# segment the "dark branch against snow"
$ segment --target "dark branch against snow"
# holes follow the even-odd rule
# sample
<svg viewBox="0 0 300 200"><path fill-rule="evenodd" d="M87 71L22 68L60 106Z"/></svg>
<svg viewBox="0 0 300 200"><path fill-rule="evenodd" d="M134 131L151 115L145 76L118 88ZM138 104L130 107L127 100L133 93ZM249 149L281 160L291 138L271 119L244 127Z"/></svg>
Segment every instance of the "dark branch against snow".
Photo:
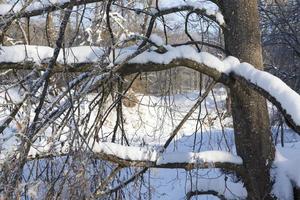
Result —
<svg viewBox="0 0 300 200"><path fill-rule="evenodd" d="M129 60L127 59L137 51L136 47L125 48L117 50L116 64L121 63L123 67L111 65L110 67L116 74L128 75L139 72L144 72L159 71L181 66L190 68L205 74L213 78L216 82L221 82L227 85L233 84L232 79L243 82L253 88L278 107L284 115L291 127L298 133L300 133L300 96L283 82L282 80L266 72L256 69L251 65L247 63L240 63L238 59L230 56L223 60L221 60L211 54L204 52L197 53L191 46L185 46L173 47L168 45L163 47L168 51L164 53L159 53L155 51L147 51L140 54ZM52 50L48 47L32 46L13 46L11 47L2 47L0 58L0 64L2 69L15 68L19 69L23 66L28 69L34 67L33 64L43 66L43 60L47 60L51 55ZM66 50L67 54L67 64L75 67L69 67L70 71L84 70L96 64L97 60L102 54L102 49L98 47L74 47ZM62 68L59 70L63 57L59 55L57 65L54 71L62 71ZM22 55L19 57L9 57L12 55ZM26 57L25 48L29 56Z"/></svg>
<svg viewBox="0 0 300 200"><path fill-rule="evenodd" d="M52 2L51 1L46 1L40 2L42 1L37 1L33 3L26 8L22 10L23 9L18 6L17 6L12 9L12 5L9 4L1 5L0 6L3 10L4 11L0 12L0 17L2 17L5 19L12 19L12 20L20 18L25 18L42 15L42 14L59 10L67 8L71 3L77 5L81 5L93 3L97 2L101 2L104 0L78 0L74 1L70 0L64 0ZM4 5L6 8L6 13L4 7ZM11 8L10 9L7 7L11 6Z"/></svg>
<svg viewBox="0 0 300 200"><path fill-rule="evenodd" d="M197 183L191 184L190 189L186 196L187 200L191 199L193 196L202 195L212 195L216 196L221 199L228 199L226 200L233 199L231 200L240 199L246 199L247 197L247 192L245 188L244 187L242 182L235 182L229 181L227 177L224 175L218 177L205 179L199 179Z"/></svg>
<svg viewBox="0 0 300 200"><path fill-rule="evenodd" d="M0 5L1 10L0 12L0 16L4 19L14 20L20 18L26 18L41 15L45 13L51 12L69 7L68 6L72 3L76 5L81 5L94 3L99 2L103 2L103 0L76 0L78 1L67 0L57 1L51 2L51 0L47 2L34 2L24 9L19 6L12 7L14 5L6 4ZM222 26L225 24L223 16L220 11L213 9L208 6L204 6L204 4L197 2L183 1L179 0L179 1L172 2L172 6L159 6L159 10L153 9L154 12L146 13L158 17L176 12L187 11L194 11L199 14L203 15L209 18L217 23Z"/></svg>
<svg viewBox="0 0 300 200"><path fill-rule="evenodd" d="M206 151L197 153L191 152L178 152L162 153L158 150L145 147L126 146L114 143L106 142L100 142L81 149L88 149L91 151L92 157L112 162L124 167L129 167L168 168L181 168L189 170L196 168L222 168L230 170L238 168L238 166L242 165L242 160L240 157L224 151ZM67 146L56 148L52 148L52 152L48 152L50 147L47 146L41 147L34 148L32 147L28 155L28 160L42 159L44 158L62 156L66 155L72 151L69 146Z"/></svg>

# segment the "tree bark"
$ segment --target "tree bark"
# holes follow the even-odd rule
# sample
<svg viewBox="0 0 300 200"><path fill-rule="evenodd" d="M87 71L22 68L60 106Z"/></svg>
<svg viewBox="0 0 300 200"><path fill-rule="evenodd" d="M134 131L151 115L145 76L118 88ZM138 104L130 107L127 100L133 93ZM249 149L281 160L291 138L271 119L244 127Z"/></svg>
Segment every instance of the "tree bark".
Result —
<svg viewBox="0 0 300 200"><path fill-rule="evenodd" d="M248 194L248 199L273 199L270 193L272 184L271 184L269 171L274 157L274 149L272 142L268 113L265 99L260 95L248 86L236 80L230 87L230 91L232 100L232 112L234 124L235 136L235 141L237 150L237 154L243 158L243 163L245 170L245 176L243 178ZM224 31L225 39L225 46L227 51L232 55L239 58L243 62L248 62L255 66L259 69L263 69L262 54L260 36L258 6L256 0L225 0L223 3L223 12L227 26Z"/></svg>
<svg viewBox="0 0 300 200"><path fill-rule="evenodd" d="M300 200L300 188L296 187L293 189L294 196L294 200Z"/></svg>

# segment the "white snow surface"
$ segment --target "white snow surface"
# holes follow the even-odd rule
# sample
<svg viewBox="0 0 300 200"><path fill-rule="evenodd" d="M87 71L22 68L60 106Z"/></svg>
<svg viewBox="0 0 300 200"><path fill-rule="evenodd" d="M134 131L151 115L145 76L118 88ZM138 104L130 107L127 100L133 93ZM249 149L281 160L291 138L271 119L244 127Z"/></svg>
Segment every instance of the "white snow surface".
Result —
<svg viewBox="0 0 300 200"><path fill-rule="evenodd" d="M17 87L12 87L10 88L9 88L3 91L0 91L0 101L5 101L5 99L7 99L13 103L15 104L19 104L20 103L24 100L25 96L25 92L21 89Z"/></svg>
<svg viewBox="0 0 300 200"><path fill-rule="evenodd" d="M4 3L0 4L0 15L4 15L11 11L12 12L16 12L20 10L20 7L18 6L13 7L13 5L11 4L7 4Z"/></svg>
<svg viewBox="0 0 300 200"><path fill-rule="evenodd" d="M205 151L197 153L191 152L176 152L166 153L158 157L157 164L179 163L200 163L200 164L204 162L209 163L216 163L218 162L223 163L227 163L238 164L238 165L242 164L242 159L238 156L236 156L228 152L222 151Z"/></svg>
<svg viewBox="0 0 300 200"><path fill-rule="evenodd" d="M273 186L273 192L278 198L282 200L286 200L293 199L293 187L297 186L299 189L300 185L300 167L299 169L300 159L299 155L300 151L300 142L294 142L296 143L285 144L285 148L278 145L276 148L276 151L274 163L274 167L272 172L275 177L275 182Z"/></svg>
<svg viewBox="0 0 300 200"><path fill-rule="evenodd" d="M26 61L30 61L34 62L38 64L44 63L53 56L54 49L50 47L45 46L23 45L15 45L13 46L0 46L0 62L5 63L18 63ZM70 64L73 63L85 63L96 62L104 54L103 49L99 47L89 46L81 46L77 47L73 47L69 48L61 49L58 57L57 62L62 63L65 61Z"/></svg>
<svg viewBox="0 0 300 200"><path fill-rule="evenodd" d="M164 44L164 42L162 38L156 34L151 34L150 38L149 39L157 45L160 46Z"/></svg>
<svg viewBox="0 0 300 200"><path fill-rule="evenodd" d="M159 8L160 10L176 8L186 6L190 6L194 8L194 10L204 10L206 15L216 17L216 22L217 20L218 24L223 25L225 24L224 18L221 12L219 11L217 6L213 6L204 1L186 0L177 0L175 1L160 1L159 4Z"/></svg>
<svg viewBox="0 0 300 200"><path fill-rule="evenodd" d="M191 191L197 191L202 192L211 191L215 191L220 195L224 196L227 199L231 200L242 199L246 199L247 195L247 191L246 190L241 182L237 182L225 181L225 177L226 176L222 175L221 176L209 178L207 179L199 179L199 181L195 184L193 184L189 187L191 187Z"/></svg>
<svg viewBox="0 0 300 200"><path fill-rule="evenodd" d="M99 142L101 143L96 143L93 149L94 152L99 153L104 153L109 155L113 155L119 158L127 160L138 161L155 161L157 158L158 153L154 149L150 149L146 147L141 147L127 146L109 142Z"/></svg>
<svg viewBox="0 0 300 200"><path fill-rule="evenodd" d="M133 138L132 143L137 146L125 146L109 142L101 142L91 146L95 152L113 155L126 160L147 161L157 161L157 164L174 163L184 163L188 162L192 163L211 162L229 162L235 164L241 164L241 159L233 153L225 152L224 144L221 145L221 150L219 150L220 141L225 142L222 133L217 131L221 129L217 123L216 124L206 126L204 122L204 129L208 131L203 134L203 147L200 152L191 152L190 148L193 144L193 137L189 136L194 132L195 124L195 120L188 120L175 139L174 144L170 145L166 152L162 154L158 153L160 147L174 127L172 121L167 118L163 120L158 116L153 113L165 112L163 105L159 97L147 96L139 96L140 105L132 108L124 108L125 119L131 119L125 123L126 132ZM186 186L185 179L187 175L184 170L178 170L177 174L173 170L161 169L151 169L152 183L158 192L153 194L155 199L161 198L166 199L183 199L186 191L190 189L199 190L213 189L228 199L244 199L247 195L242 183L230 180L225 181L224 175L220 175L211 169L200 170L196 170L200 175L193 180L193 184ZM300 143L290 141L294 143L286 144L284 148L277 146L276 157L273 173L275 178L275 182L273 192L279 199L290 199L293 185L299 185L300 181L300 172L298 168L300 148ZM51 153L68 152L69 148L67 144L70 136L66 135L61 135L59 141L65 141L65 146L61 147L61 143L49 143L48 137L54 140L51 129L45 132L48 136L41 140L36 142L31 149L29 154L33 156ZM15 121L13 121L10 127L6 128L3 135L0 135L0 165L14 150L18 142L18 138L17 134L21 134L20 130L15 128ZM191 93L183 95L177 95L170 97L176 106L172 112L177 113L174 119L178 118L186 113L197 97L199 93ZM108 119L103 131L110 132L113 128L115 119L113 115L108 117ZM210 115L214 115L213 110L213 100L211 95L209 95L206 102ZM226 95L220 88L217 92L221 94L220 103L224 103ZM149 146L139 147L139 141L143 138ZM232 130L226 127L226 137L231 138ZM163 128L159 125L155 127L158 122L162 122L168 128ZM138 120L142 120L145 127L141 127ZM212 197L199 197L199 199L212 199ZM196 118L198 113L196 112L190 119ZM167 192L166 196L158 196L163 192ZM172 150L172 146L176 146L176 150ZM207 130L210 126L211 132ZM175 120L175 125L179 122ZM156 104L158 107L151 106ZM170 194L169 191L175 191Z"/></svg>

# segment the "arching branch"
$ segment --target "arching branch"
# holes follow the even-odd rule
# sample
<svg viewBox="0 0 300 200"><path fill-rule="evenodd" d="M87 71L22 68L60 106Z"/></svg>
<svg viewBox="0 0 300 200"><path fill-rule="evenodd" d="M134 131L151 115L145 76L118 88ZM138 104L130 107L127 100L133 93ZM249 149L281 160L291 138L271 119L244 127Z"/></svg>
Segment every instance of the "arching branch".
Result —
<svg viewBox="0 0 300 200"><path fill-rule="evenodd" d="M112 68L114 73L125 76L139 72L151 72L164 70L183 66L205 74L213 79L226 85L234 84L237 81L247 85L258 92L272 103L281 111L289 125L295 132L300 133L299 113L294 111L300 108L293 108L285 102L289 97L289 103L300 98L298 94L290 89L285 83L276 77L266 72L261 71L246 63L239 64L241 63L229 64L229 68L226 68L226 60L222 61L212 55L204 52L198 53L191 48L179 47L173 47L165 53L158 53L154 51L145 52L131 60L129 59L124 63L121 59L119 62L123 62L120 66L118 64ZM75 72L81 72L91 70L96 63L94 62L89 62L75 63L67 67L57 63L52 72L72 71ZM37 64L34 62L16 63L0 63L1 69L33 69ZM279 94L275 87L270 91L270 87L264 87L266 83L265 83L264 78L275 81L279 88L284 88L286 97L279 99L278 96ZM43 65L38 65L40 69L43 69ZM129 56L134 55L127 52Z"/></svg>

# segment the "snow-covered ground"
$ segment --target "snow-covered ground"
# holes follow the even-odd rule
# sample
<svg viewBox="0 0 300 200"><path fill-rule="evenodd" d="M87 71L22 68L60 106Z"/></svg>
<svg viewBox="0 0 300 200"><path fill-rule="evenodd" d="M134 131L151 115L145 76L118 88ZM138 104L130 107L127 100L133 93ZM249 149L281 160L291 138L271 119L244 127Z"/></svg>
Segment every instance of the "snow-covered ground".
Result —
<svg viewBox="0 0 300 200"><path fill-rule="evenodd" d="M127 147L110 143L111 139L111 133L114 127L116 119L116 112L114 111L109 115L99 135L101 141L95 149L99 151L113 154L126 159L138 160L143 159L151 161L158 160L157 164L181 160L198 162L227 161L238 164L242 162L239 157L234 157L235 153L234 137L231 118L226 116L224 109L225 105L226 92L224 88L214 89L214 95L210 94L201 106L189 119L180 130L175 139L169 146L163 155L158 156L160 148L165 142L174 129L195 102L199 96L198 92L169 96L160 97L141 95L137 95L139 102L133 107L123 107L125 132L131 146ZM217 169L208 169L188 171L181 169L152 169L145 176L149 178L152 192L152 199L184 199L187 192L191 190L200 189L206 190L213 189L230 199L245 198L247 194L242 184L229 175L224 175ZM300 171L297 167L300 162L298 156L300 152L300 137L288 129L285 129L285 147L277 146L276 158L272 172L275 178L274 193L281 199L290 199L291 189L292 184L300 185ZM69 138L68 131L58 136L53 137L50 126L41 138L35 142L30 152L31 156L43 153L68 150L66 145L62 149L61 142L67 143ZM18 123L15 119L9 128L5 129L4 134L0 136L0 164L16 150L21 131ZM16 88L12 88L9 93L14 102L21 98ZM196 197L200 199L216 199L208 195ZM95 112L89 121L92 125ZM92 99L93 95L87 97L87 101ZM82 113L87 109L83 104ZM5 119L4 112L0 118ZM0 101L4 102L4 95ZM218 105L218 112L214 107ZM220 121L218 116L222 117Z"/></svg>

